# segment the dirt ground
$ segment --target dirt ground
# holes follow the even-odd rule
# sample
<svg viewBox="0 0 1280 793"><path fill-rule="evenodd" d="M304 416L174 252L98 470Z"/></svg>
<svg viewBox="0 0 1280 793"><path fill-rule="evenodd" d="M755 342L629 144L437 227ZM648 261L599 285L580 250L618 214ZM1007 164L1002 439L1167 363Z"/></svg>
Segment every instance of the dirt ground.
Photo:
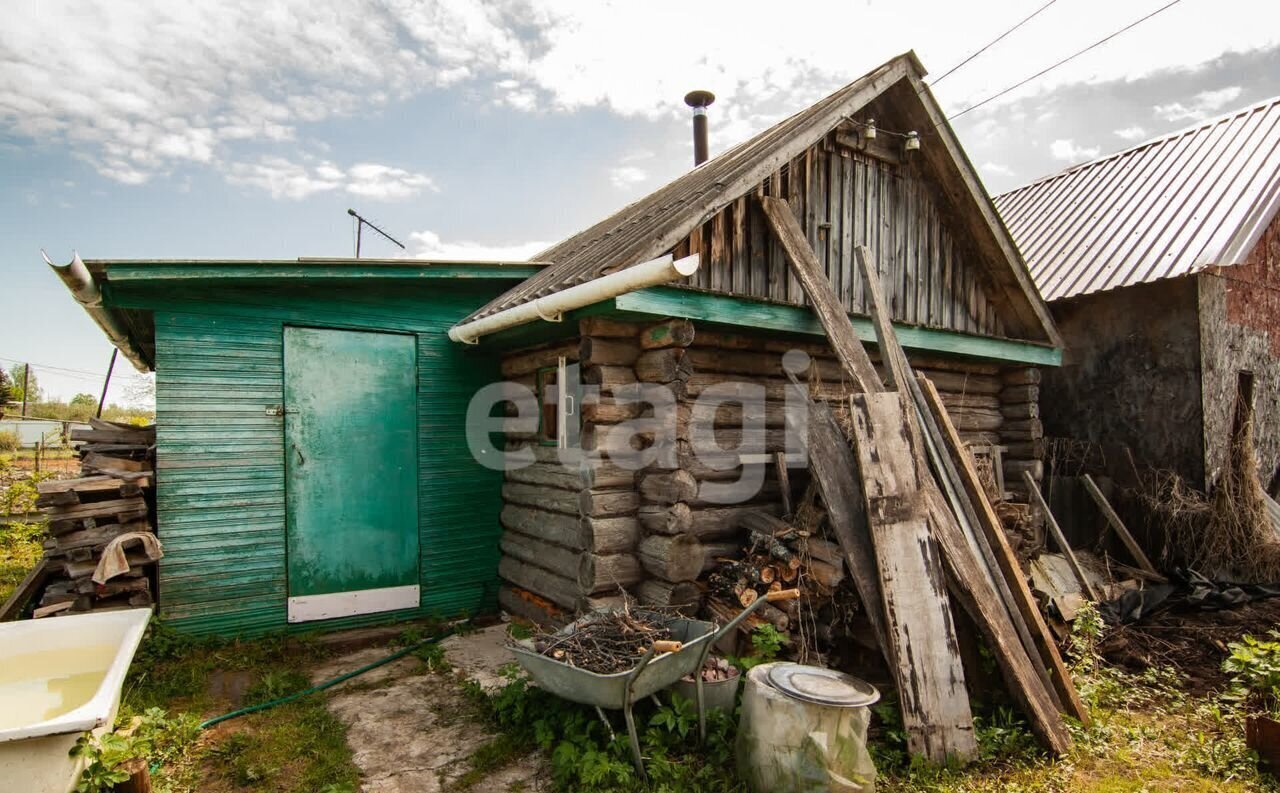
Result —
<svg viewBox="0 0 1280 793"><path fill-rule="evenodd" d="M1280 597L1247 603L1231 609L1209 610L1172 609L1160 613L1138 625L1119 626L1110 629L1099 650L1107 660L1137 673L1156 666L1173 667L1187 676L1187 693L1201 695L1224 690L1228 681L1220 666L1228 653L1227 644L1246 634L1265 636L1269 630L1280 629Z"/></svg>
<svg viewBox="0 0 1280 793"><path fill-rule="evenodd" d="M436 672L427 670L420 659L410 656L374 670L332 689L328 707L347 726L347 741L362 775L364 793L421 793L465 789L479 793L541 789L538 779L545 775L541 760L532 755L485 774L476 774L468 758L499 737L475 717L475 707L464 694L462 684L469 679L490 687L501 679L497 669L511 659L502 646L506 625L497 625L466 636L453 637L443 644L449 669ZM357 668L388 654L384 646L338 653L313 670L313 681L319 682Z"/></svg>

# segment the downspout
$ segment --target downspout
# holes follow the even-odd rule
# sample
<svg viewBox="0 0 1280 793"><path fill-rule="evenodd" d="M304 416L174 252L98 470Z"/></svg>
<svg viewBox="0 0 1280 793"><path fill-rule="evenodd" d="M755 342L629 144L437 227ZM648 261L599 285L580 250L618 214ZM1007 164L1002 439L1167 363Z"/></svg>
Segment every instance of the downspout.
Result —
<svg viewBox="0 0 1280 793"><path fill-rule="evenodd" d="M103 331L113 345L122 352L139 371L146 372L150 369L133 344L120 320L102 305L102 294L89 271L77 253L73 253L73 260L68 265L58 265L53 263L43 249L41 253L45 261L56 273L71 292L76 300Z"/></svg>
<svg viewBox="0 0 1280 793"><path fill-rule="evenodd" d="M640 289L659 285L694 274L699 269L700 259L698 253L678 260L670 255L632 266L592 280L451 328L447 334L452 341L468 344L478 343L479 338L514 326L538 320L560 321L562 313Z"/></svg>

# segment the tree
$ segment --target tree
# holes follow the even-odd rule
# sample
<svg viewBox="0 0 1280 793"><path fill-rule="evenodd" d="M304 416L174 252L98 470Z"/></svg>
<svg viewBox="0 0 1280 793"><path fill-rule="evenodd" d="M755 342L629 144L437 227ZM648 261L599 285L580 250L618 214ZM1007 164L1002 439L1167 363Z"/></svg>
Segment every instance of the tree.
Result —
<svg viewBox="0 0 1280 793"><path fill-rule="evenodd" d="M13 399L14 390L12 386L12 382L7 372L0 368L0 414L4 411L5 406Z"/></svg>
<svg viewBox="0 0 1280 793"><path fill-rule="evenodd" d="M40 399L41 394L36 373L32 372L26 380L26 391L24 395L24 373L27 368L27 364L16 364L9 370L12 381L12 392L11 397L13 401L23 401L25 396L27 402L34 402Z"/></svg>
<svg viewBox="0 0 1280 793"><path fill-rule="evenodd" d="M96 407L98 399L93 395L88 393L78 393L70 401L70 406L85 406Z"/></svg>

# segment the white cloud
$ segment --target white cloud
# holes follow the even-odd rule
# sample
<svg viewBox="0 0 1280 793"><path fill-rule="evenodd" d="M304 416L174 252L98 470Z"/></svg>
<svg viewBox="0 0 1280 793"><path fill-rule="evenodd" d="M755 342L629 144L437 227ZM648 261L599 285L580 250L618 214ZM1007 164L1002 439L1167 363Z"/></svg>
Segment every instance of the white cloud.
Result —
<svg viewBox="0 0 1280 793"><path fill-rule="evenodd" d="M1242 92L1242 88L1238 86L1229 86L1221 89L1201 92L1194 97L1188 105L1178 102L1154 106L1153 110L1156 116L1167 121L1199 121L1225 109L1228 105L1236 100Z"/></svg>
<svg viewBox="0 0 1280 793"><path fill-rule="evenodd" d="M609 172L609 178L612 185L616 188L624 190L630 189L647 180L648 174L645 170L639 167L630 165L624 165L611 168Z"/></svg>
<svg viewBox="0 0 1280 793"><path fill-rule="evenodd" d="M988 173L1006 176L1011 176L1014 172L1012 169L1005 165L991 161L986 161L979 166L979 170L984 173Z"/></svg>
<svg viewBox="0 0 1280 793"><path fill-rule="evenodd" d="M278 199L301 200L318 193L341 190L353 195L377 201L395 201L410 198L425 190L438 190L429 176L379 164L361 163L344 170L330 162L325 161L313 166L279 157L264 157L253 163L231 162L226 178L232 183L262 189Z"/></svg>
<svg viewBox="0 0 1280 793"><path fill-rule="evenodd" d="M1147 137L1147 132L1143 127L1134 125L1124 128L1114 130L1114 134L1126 141L1135 142L1143 139Z"/></svg>
<svg viewBox="0 0 1280 793"><path fill-rule="evenodd" d="M1074 163L1087 161L1097 158L1101 152L1100 147L1078 147L1072 139L1059 139L1053 141L1050 146L1050 153L1054 159Z"/></svg>
<svg viewBox="0 0 1280 793"><path fill-rule="evenodd" d="M532 241L507 244L495 244L464 240L444 241L437 232L426 230L411 233L412 250L410 254L414 258L469 261L525 261L537 253L549 247L550 243L543 241Z"/></svg>
<svg viewBox="0 0 1280 793"><path fill-rule="evenodd" d="M136 185L179 168L212 167L247 179L243 164L260 154L245 147L307 140L288 156L322 149L305 125L377 112L428 91L464 86L498 105L524 112L564 112L599 107L618 115L651 119L685 118L682 95L695 86L715 91L713 148L719 150L812 101L889 57L913 48L938 75L1016 14L974 14L970 4L927 0L910 3L829 3L799 0L783 14L765 0L742 0L727 14L725 4L668 0L623 4L552 0L277 0L267 3L236 0L201 4L143 0L108 3L68 5L51 2L8 4L0 39L0 130L49 145L67 146L109 178ZM1069 83L1130 78L1280 41L1280 25L1263 24L1250 0L1218 0L1210 7L1182 4L1002 99L1000 103ZM951 111L969 105L1106 32L1098 22L1114 18L1114 1L1080 0L1052 7L939 86L937 93ZM654 47L674 30L715 30L695 46ZM1171 114L1212 112L1212 104L1232 101L1215 93L1190 106L1168 106ZM855 52L848 47L849 30L874 31ZM297 181L307 189L331 181L312 173ZM1241 28L1240 18L1259 20Z"/></svg>

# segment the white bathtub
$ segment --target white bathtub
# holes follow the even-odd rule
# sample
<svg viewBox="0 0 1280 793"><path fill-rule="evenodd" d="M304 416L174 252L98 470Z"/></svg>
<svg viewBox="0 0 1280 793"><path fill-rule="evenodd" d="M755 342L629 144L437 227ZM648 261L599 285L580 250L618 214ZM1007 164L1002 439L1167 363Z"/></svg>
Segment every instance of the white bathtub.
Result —
<svg viewBox="0 0 1280 793"><path fill-rule="evenodd" d="M83 764L68 754L78 738L86 732L102 733L110 729L119 707L124 679L151 615L149 608L0 623L0 785L5 790L26 793L66 793L72 789Z"/></svg>

